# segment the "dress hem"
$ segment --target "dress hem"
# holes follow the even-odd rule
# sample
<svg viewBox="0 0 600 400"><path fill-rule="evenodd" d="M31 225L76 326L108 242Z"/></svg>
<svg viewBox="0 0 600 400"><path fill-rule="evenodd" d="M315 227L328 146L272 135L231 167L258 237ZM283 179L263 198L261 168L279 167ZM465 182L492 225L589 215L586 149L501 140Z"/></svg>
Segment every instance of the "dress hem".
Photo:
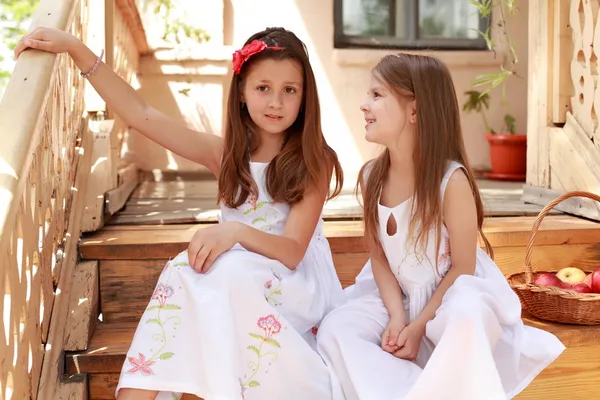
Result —
<svg viewBox="0 0 600 400"><path fill-rule="evenodd" d="M538 375L558 358L567 348L562 344L562 349L552 354L545 358L543 362L522 380L513 390L508 393L508 399L512 399L518 395L529 386Z"/></svg>
<svg viewBox="0 0 600 400"><path fill-rule="evenodd" d="M178 383L153 380L151 383L146 380L141 381L137 379L132 379L123 384L120 384L115 391L115 398L117 397L120 390L123 389L138 389L142 390L163 392L176 393L190 394L206 400L237 400L241 399L241 396L236 397L216 396L209 396L206 391L199 390L198 386L187 383Z"/></svg>

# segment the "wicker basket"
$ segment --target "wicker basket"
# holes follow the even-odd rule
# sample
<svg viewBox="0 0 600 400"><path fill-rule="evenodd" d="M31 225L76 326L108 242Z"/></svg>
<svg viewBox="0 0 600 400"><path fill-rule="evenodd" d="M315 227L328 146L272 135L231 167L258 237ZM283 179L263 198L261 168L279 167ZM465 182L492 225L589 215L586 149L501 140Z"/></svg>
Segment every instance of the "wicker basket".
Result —
<svg viewBox="0 0 600 400"><path fill-rule="evenodd" d="M520 299L522 306L539 319L561 323L585 325L600 325L600 294L582 293L550 286L543 286L532 284L541 273L554 273L558 271L539 271L533 272L531 261L534 241L540 225L545 216L558 204L564 200L573 197L585 197L600 202L600 196L588 192L576 191L561 195L545 206L538 216L533 225L528 244L525 260L524 272L512 274L507 277L509 283ZM588 268L574 264L569 266L580 268L587 273L591 272Z"/></svg>

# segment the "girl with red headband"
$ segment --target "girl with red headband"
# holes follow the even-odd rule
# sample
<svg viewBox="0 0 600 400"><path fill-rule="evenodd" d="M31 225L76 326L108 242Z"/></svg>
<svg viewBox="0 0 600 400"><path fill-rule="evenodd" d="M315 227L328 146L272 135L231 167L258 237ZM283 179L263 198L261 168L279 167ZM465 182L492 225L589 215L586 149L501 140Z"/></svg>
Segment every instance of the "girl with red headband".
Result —
<svg viewBox="0 0 600 400"><path fill-rule="evenodd" d="M279 28L268 29L251 36L242 48L233 54L233 71L224 138L191 130L149 106L140 95L108 67L78 39L62 31L39 27L21 40L15 51L17 57L26 47L55 53L67 52L109 106L131 127L173 152L207 167L218 180L218 195L221 205L221 223L197 230L187 249L166 264L140 322L125 361L116 393L119 399L240 399L266 399L314 400L335 398L326 365L314 350L312 329L343 297L321 221L324 202L339 193L344 178L336 153L328 146L321 131L319 103L314 75L304 45L292 32ZM336 184L332 194L329 190L331 178L335 174Z"/></svg>

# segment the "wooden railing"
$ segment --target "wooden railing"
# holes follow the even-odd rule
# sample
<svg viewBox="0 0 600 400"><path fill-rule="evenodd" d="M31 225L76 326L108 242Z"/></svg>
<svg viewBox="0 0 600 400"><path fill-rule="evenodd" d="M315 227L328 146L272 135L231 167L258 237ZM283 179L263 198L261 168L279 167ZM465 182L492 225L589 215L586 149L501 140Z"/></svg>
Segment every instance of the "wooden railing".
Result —
<svg viewBox="0 0 600 400"><path fill-rule="evenodd" d="M572 32L564 32L572 34L561 40L557 38L559 47L571 49L570 76L564 77L570 81L563 88L573 87L570 103L573 116L589 137L600 149L600 133L598 129L598 114L600 110L600 83L598 79L600 68L598 60L600 56L600 21L599 4L597 0L587 1L571 0L569 5L568 16L566 6L564 4L563 15L557 14L556 18L568 19ZM560 30L556 33L560 35ZM570 38L570 43L566 42ZM566 43L561 43L563 39Z"/></svg>
<svg viewBox="0 0 600 400"><path fill-rule="evenodd" d="M68 294L63 292L70 273L67 266L77 244L79 233L71 229L77 214L73 208L78 187L75 179L79 162L83 155L80 141L84 127L84 85L73 62L67 56L27 50L19 59L0 105L0 133L2 137L0 150L0 284L2 291L0 306L2 313L0 320L0 397L7 399L21 399L36 398L43 364L47 361L47 352L53 346L62 347L60 343L53 342L53 333L50 328L50 319L55 303L63 301ZM67 30L83 39L87 20L87 0L41 0L33 24Z"/></svg>
<svg viewBox="0 0 600 400"><path fill-rule="evenodd" d="M598 61L600 54L600 0L529 0L528 108L527 145L527 184L524 189L524 200L536 204L545 205L563 193L577 191L600 193L600 127L598 119L600 111L600 65ZM561 211L600 221L600 205L591 199L571 198L558 205L555 209Z"/></svg>
<svg viewBox="0 0 600 400"><path fill-rule="evenodd" d="M27 50L20 57L0 105L0 255L0 399L86 399L86 376L76 376L65 380L62 369L64 350L80 350L73 347L70 317L81 310L72 310L71 285L77 262L77 245L82 229L93 230L102 226L97 221L106 213L104 197L115 191L113 208L118 207L121 195L119 188L124 178L119 170L119 154L126 126L112 121L115 117L92 92L88 83L79 76L79 71L68 56ZM134 83L140 49L147 51L144 32L134 5L128 0L41 0L32 26L52 27L68 31L85 41L90 29L88 44L99 52L101 47L106 48L105 62L130 83ZM105 21L88 21L89 15L104 16ZM108 115L111 120L91 121ZM130 166L124 171L131 175L135 169Z"/></svg>

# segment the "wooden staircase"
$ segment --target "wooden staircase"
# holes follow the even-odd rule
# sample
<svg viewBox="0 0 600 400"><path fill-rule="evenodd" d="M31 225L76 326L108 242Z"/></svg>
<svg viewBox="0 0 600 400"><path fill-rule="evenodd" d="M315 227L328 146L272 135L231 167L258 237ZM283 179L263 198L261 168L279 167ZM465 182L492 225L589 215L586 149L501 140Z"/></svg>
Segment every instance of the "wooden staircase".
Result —
<svg viewBox="0 0 600 400"><path fill-rule="evenodd" d="M110 225L97 232L83 237L80 243L80 255L84 262L77 267L87 269L79 274L88 277L73 287L72 300L86 298L90 300L88 318L73 330L72 337L79 338L78 351L66 352L65 375L88 374L89 392L91 400L113 399L121 368L139 318L147 305L159 275L166 262L186 247L195 230L208 226L208 224L178 224L173 225ZM569 349L549 368L547 368L517 399L591 399L597 396L596 391L600 384L600 327L584 327L544 323L524 313L523 317L526 324L542 328L556 334ZM600 258L600 224L569 216L555 215L546 217L538 235L533 257L535 265L548 269L559 269L575 260L584 260L595 266ZM535 217L494 217L487 220L485 230L495 250L497 263L505 274L521 271L530 230ZM332 250L339 277L345 287L351 283L368 257L362 241L362 223L354 221L326 221L325 228ZM98 314L101 321L95 323Z"/></svg>

